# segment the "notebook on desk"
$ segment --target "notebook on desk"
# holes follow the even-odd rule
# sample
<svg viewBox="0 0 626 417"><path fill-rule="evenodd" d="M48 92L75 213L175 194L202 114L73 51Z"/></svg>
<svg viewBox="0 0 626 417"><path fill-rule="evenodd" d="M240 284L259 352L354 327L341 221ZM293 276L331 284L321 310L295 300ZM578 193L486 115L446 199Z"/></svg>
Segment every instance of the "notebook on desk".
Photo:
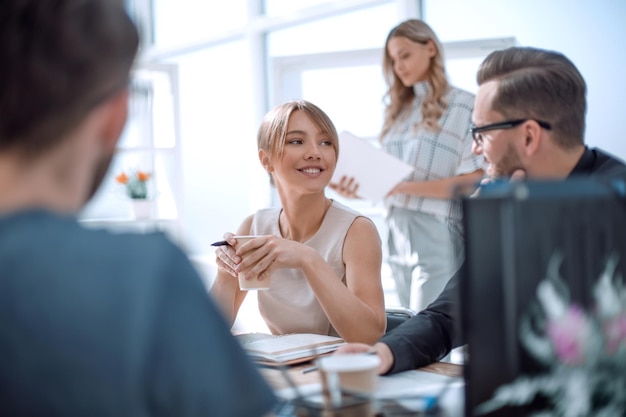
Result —
<svg viewBox="0 0 626 417"><path fill-rule="evenodd" d="M236 338L248 354L254 361L270 365L275 364L290 365L309 361L321 355L332 352L346 342L341 338L332 336L306 333L299 333L280 335L276 335L261 333L238 334Z"/></svg>
<svg viewBox="0 0 626 417"><path fill-rule="evenodd" d="M520 323L536 305L538 284L547 277L549 264L557 252L561 258L558 273L569 290L571 299L582 306L590 306L593 301L593 287L604 269L608 258L614 253L620 258L617 269L626 277L626 198L612 185L588 179L553 183L497 184L483 189L478 198L462 198L465 232L466 262L463 267L461 285L462 330L468 343L468 359L465 365L466 395L465 416L475 416L476 407L493 397L496 388L515 380L521 375L545 374L546 368L537 361L520 342ZM530 406L505 408L485 415L510 417L529 415L531 410L543 408L546 404L539 399Z"/></svg>

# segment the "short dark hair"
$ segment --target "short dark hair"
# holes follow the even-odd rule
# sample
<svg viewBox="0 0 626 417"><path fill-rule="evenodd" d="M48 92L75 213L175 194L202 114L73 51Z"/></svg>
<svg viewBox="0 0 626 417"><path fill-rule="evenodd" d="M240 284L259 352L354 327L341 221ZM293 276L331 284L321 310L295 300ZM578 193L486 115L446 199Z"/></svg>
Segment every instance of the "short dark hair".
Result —
<svg viewBox="0 0 626 417"><path fill-rule="evenodd" d="M586 104L586 84L581 74L572 62L562 54L558 52L529 47L513 47L493 52L481 64L477 76L478 85L494 80L499 82L496 96L492 104L493 110L498 111L508 118L533 118L547 122L551 125L555 143L564 148L570 148L584 143Z"/></svg>
<svg viewBox="0 0 626 417"><path fill-rule="evenodd" d="M126 87L139 44L139 35L136 27L127 14L122 0L1 0L0 5L0 97L0 151L15 150L28 155L35 155L50 147L79 124L94 107L108 97Z"/></svg>

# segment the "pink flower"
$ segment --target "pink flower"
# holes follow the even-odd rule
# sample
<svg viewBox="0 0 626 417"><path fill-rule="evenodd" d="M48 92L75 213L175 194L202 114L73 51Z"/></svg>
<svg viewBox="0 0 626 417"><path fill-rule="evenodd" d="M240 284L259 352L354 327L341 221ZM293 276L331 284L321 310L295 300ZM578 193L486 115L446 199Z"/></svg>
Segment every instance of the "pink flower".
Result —
<svg viewBox="0 0 626 417"><path fill-rule="evenodd" d="M555 352L558 358L563 364L573 366L580 365L584 362L588 339L591 335L591 330L590 323L584 312L580 307L573 305L560 317L556 319L549 320L547 326L547 333L552 343Z"/></svg>
<svg viewBox="0 0 626 417"><path fill-rule="evenodd" d="M603 326L603 330L606 343L606 349L609 354L615 354L622 343L626 343L626 312L622 312L621 314L606 320Z"/></svg>

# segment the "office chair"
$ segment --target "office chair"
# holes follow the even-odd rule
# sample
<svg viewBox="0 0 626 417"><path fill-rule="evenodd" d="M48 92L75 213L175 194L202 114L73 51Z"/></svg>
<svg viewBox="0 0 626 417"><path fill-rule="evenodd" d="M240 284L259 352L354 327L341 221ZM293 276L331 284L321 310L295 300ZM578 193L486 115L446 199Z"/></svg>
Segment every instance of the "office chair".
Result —
<svg viewBox="0 0 626 417"><path fill-rule="evenodd" d="M416 315L416 313L414 310L404 307L386 307L385 310L386 311L387 325L385 333L390 331L401 324L405 321L412 317Z"/></svg>

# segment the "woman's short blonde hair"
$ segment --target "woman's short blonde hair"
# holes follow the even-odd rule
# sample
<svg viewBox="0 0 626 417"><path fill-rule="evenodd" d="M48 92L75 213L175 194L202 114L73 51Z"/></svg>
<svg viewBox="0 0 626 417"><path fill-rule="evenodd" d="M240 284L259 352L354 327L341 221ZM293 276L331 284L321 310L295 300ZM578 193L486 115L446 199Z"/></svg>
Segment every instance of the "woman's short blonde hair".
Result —
<svg viewBox="0 0 626 417"><path fill-rule="evenodd" d="M328 115L317 106L310 102L303 100L292 100L276 107L265 115L257 134L257 140L258 150L262 149L266 151L271 159L275 158L279 159L282 157L290 116L296 111L301 111L307 114L320 129L331 141L337 156L339 151L338 144L338 135L335 127Z"/></svg>

